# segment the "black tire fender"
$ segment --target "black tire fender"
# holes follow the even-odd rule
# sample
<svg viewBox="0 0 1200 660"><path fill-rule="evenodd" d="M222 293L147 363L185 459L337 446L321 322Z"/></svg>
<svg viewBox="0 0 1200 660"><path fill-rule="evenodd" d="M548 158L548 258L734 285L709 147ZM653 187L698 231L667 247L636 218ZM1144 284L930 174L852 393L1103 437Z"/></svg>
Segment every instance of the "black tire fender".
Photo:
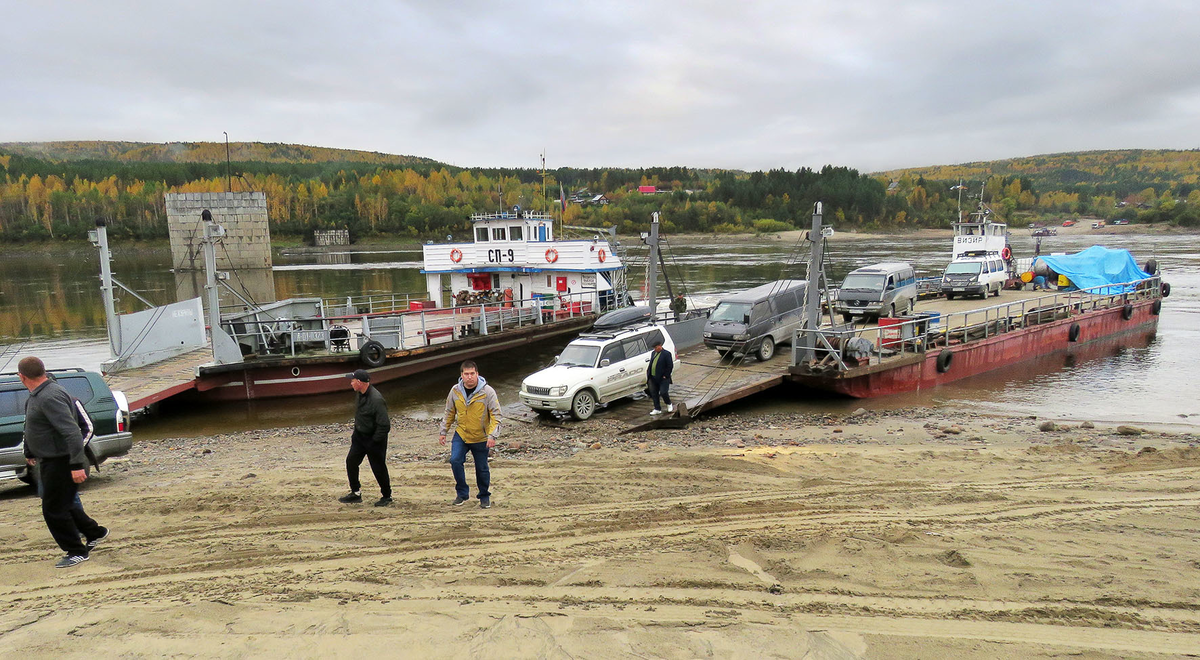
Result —
<svg viewBox="0 0 1200 660"><path fill-rule="evenodd" d="M953 359L953 352L948 350L944 350L938 355L937 362L937 369L939 373L946 373L951 367Z"/></svg>
<svg viewBox="0 0 1200 660"><path fill-rule="evenodd" d="M1156 316L1160 315L1162 304L1161 298L1156 300L1152 303L1151 313Z"/></svg>
<svg viewBox="0 0 1200 660"><path fill-rule="evenodd" d="M1150 258L1145 264L1144 271L1150 274L1150 275L1154 275L1158 270L1158 264L1156 259Z"/></svg>
<svg viewBox="0 0 1200 660"><path fill-rule="evenodd" d="M1072 323L1069 329L1068 338L1070 342L1078 342L1081 331L1081 326L1077 323Z"/></svg>
<svg viewBox="0 0 1200 660"><path fill-rule="evenodd" d="M1133 304L1125 304L1122 308L1121 317L1125 320L1129 320L1133 317L1134 309Z"/></svg>
<svg viewBox="0 0 1200 660"><path fill-rule="evenodd" d="M368 340L360 349L360 361L368 367L375 368L382 366L385 362L386 358L386 351L384 347L380 342L373 340Z"/></svg>
<svg viewBox="0 0 1200 660"><path fill-rule="evenodd" d="M1161 296L1164 298L1169 297L1171 290L1171 286L1168 282L1163 282L1161 286Z"/></svg>

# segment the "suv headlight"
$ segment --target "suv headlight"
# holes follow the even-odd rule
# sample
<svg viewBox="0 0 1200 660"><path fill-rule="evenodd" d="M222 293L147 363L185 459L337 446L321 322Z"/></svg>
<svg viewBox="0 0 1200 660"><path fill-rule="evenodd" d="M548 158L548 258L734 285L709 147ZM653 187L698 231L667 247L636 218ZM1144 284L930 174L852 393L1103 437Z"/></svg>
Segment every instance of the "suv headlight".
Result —
<svg viewBox="0 0 1200 660"><path fill-rule="evenodd" d="M528 387L527 385L524 381L521 386L521 392L526 393L528 393Z"/></svg>
<svg viewBox="0 0 1200 660"><path fill-rule="evenodd" d="M551 396L557 397L565 395L567 391L568 387L564 385L554 387L549 390Z"/></svg>
<svg viewBox="0 0 1200 660"><path fill-rule="evenodd" d="M710 332L704 332L703 335L704 338L710 338L712 337L712 333Z"/></svg>
<svg viewBox="0 0 1200 660"><path fill-rule="evenodd" d="M749 339L751 335L744 333L740 334L733 335L733 339L739 341L744 341Z"/></svg>

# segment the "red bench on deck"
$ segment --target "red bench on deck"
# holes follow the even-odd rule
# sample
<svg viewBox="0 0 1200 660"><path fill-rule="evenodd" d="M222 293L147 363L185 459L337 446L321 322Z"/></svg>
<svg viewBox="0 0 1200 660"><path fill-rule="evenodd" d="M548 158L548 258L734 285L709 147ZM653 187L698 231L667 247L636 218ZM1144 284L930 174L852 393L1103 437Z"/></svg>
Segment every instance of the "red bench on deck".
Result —
<svg viewBox="0 0 1200 660"><path fill-rule="evenodd" d="M433 338L444 337L453 337L455 333L456 328L452 326L450 327L430 329L423 331L418 331L418 334L424 334L426 341L426 345L429 346Z"/></svg>

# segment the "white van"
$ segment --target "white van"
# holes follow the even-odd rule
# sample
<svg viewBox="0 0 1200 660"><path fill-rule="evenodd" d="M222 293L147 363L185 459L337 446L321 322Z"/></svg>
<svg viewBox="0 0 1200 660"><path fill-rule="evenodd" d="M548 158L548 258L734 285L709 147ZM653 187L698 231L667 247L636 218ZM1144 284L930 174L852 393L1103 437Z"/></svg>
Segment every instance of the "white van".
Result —
<svg viewBox="0 0 1200 660"><path fill-rule="evenodd" d="M659 326L643 325L600 333L585 333L569 343L551 366L524 378L519 395L521 402L543 416L569 412L577 421L590 418L598 406L643 391L646 386L646 370L656 341L662 341L664 350L672 352L677 365L679 360L671 337Z"/></svg>
<svg viewBox="0 0 1200 660"><path fill-rule="evenodd" d="M997 255L966 255L954 260L948 265L943 274L941 285L941 291L949 301L958 296L976 295L985 298L990 294L998 296L1008 278L1005 261Z"/></svg>

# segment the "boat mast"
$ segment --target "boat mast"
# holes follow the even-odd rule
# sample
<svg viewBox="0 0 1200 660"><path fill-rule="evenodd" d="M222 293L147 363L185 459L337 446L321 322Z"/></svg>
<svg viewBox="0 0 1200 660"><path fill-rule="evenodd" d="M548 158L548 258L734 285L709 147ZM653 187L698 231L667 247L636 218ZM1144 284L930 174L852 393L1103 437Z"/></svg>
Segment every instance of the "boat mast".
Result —
<svg viewBox="0 0 1200 660"><path fill-rule="evenodd" d="M814 205L814 209L809 239L812 245L808 267L808 277L804 307L805 326L808 332L803 333L801 344L802 362L809 363L815 358L816 338L815 332L820 326L820 317L821 313L820 298L821 287L823 283L823 249L825 228L822 224L823 212L822 202L818 201Z"/></svg>
<svg viewBox="0 0 1200 660"><path fill-rule="evenodd" d="M644 236L649 249L647 280L647 291L648 301L652 322L656 321L656 292L659 249L659 212L653 212L649 235Z"/></svg>

